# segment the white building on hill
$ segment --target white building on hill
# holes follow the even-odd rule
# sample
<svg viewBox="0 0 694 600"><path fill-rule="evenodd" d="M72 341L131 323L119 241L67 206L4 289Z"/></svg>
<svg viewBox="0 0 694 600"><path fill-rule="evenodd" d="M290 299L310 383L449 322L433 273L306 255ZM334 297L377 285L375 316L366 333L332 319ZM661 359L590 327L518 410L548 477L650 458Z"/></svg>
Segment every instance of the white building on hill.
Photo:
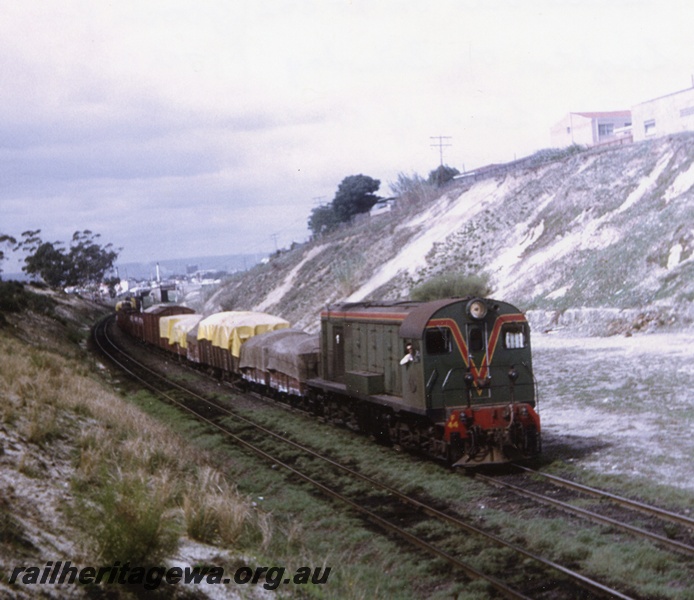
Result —
<svg viewBox="0 0 694 600"><path fill-rule="evenodd" d="M634 142L686 131L694 131L694 87L686 89L650 100L637 105L632 108L633 125L632 129Z"/></svg>
<svg viewBox="0 0 694 600"><path fill-rule="evenodd" d="M641 141L687 131L694 131L694 77L692 87L637 104L629 111L597 112L571 112L550 129L552 147L562 148L575 144L583 146L594 146L606 144L615 144Z"/></svg>
<svg viewBox="0 0 694 600"><path fill-rule="evenodd" d="M575 144L583 146L594 146L609 143L630 142L629 135L632 121L631 110L600 112L570 112L560 121L552 127L550 133L552 147L561 148Z"/></svg>

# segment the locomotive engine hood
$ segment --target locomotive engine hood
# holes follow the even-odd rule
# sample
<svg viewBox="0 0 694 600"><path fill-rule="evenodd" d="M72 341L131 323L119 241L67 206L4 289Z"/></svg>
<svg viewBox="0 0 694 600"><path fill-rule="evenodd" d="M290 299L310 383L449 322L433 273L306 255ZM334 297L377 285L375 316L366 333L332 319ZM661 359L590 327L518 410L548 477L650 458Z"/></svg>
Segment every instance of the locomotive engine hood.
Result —
<svg viewBox="0 0 694 600"><path fill-rule="evenodd" d="M432 301L420 305L412 309L403 321L399 331L400 338L422 340L426 329L430 320L443 308L456 304L461 303L461 299L446 299L444 300Z"/></svg>

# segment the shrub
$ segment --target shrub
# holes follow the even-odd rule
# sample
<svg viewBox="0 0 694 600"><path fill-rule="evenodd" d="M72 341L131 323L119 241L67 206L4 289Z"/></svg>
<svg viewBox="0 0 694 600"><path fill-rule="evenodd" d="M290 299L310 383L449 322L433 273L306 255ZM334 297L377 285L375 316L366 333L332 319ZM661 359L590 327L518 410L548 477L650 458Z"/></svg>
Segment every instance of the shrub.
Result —
<svg viewBox="0 0 694 600"><path fill-rule="evenodd" d="M23 292L23 286L20 282L13 281L5 282L0 280L0 312L18 312L22 310L21 296Z"/></svg>
<svg viewBox="0 0 694 600"><path fill-rule="evenodd" d="M15 281L0 281L0 313L16 313L26 309L45 314L51 314L56 304L51 298L28 291L22 283Z"/></svg>
<svg viewBox="0 0 694 600"><path fill-rule="evenodd" d="M415 173L410 175L400 172L396 181L390 184L390 190L398 197L398 206L411 207L420 207L423 203L428 203L439 197L440 193L434 185Z"/></svg>
<svg viewBox="0 0 694 600"><path fill-rule="evenodd" d="M458 273L452 273L437 276L413 288L410 293L411 299L417 301L429 301L438 299L471 296L487 296L491 291L488 284L488 280L486 276L471 275L466 275Z"/></svg>
<svg viewBox="0 0 694 600"><path fill-rule="evenodd" d="M137 474L120 472L99 489L91 502L82 504L81 518L90 534L91 539L100 560L107 564L117 561L144 564L155 564L176 550L179 537L179 526L166 509L171 504L172 484L166 480L152 478L143 473Z"/></svg>

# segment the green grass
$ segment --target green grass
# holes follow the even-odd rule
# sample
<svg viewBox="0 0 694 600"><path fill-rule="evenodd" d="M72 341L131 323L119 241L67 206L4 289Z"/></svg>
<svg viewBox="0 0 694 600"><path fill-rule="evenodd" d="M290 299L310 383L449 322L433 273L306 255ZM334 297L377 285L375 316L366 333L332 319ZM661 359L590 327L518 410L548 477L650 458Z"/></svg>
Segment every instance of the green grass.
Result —
<svg viewBox="0 0 694 600"><path fill-rule="evenodd" d="M195 445L210 449L228 465L228 476L233 478L240 493L272 516L272 536L257 538L258 548L254 556L258 564L273 563L295 568L303 564L333 566L329 585L316 587L309 595L324 598L420 597L445 598L461 587L454 577L439 581L419 565L424 557L405 546L403 556L403 544L390 538L343 509L340 505L315 493L308 485L294 481L291 475L238 448L224 445L217 435L189 423L191 418L166 405L160 404L141 393L135 400L152 414L156 414ZM441 469L436 465L422 461L413 469L411 458L373 444L366 438L326 425L321 425L314 420L279 408L265 408L255 411L244 411L245 415L272 427L281 422L283 431L290 431L299 438L310 426L315 432L310 444L319 449L330 449L334 456L349 457L353 463L372 468L377 476L387 470L395 483L419 480L419 485L446 490L450 497L461 502L461 494L456 492L455 487L440 481ZM194 526L200 537L215 538L215 526L206 522L203 514L199 512ZM471 596L464 592L461 598L488 598L474 587ZM422 481L417 473L427 473L429 479Z"/></svg>
<svg viewBox="0 0 694 600"><path fill-rule="evenodd" d="M586 567L608 581L621 582L630 582L632 588L647 598L670 598L680 600L690 600L694 598L694 588L690 587L692 574L691 563L683 559L673 558L672 554L660 551L648 545L630 542L606 547L595 547L585 562Z"/></svg>

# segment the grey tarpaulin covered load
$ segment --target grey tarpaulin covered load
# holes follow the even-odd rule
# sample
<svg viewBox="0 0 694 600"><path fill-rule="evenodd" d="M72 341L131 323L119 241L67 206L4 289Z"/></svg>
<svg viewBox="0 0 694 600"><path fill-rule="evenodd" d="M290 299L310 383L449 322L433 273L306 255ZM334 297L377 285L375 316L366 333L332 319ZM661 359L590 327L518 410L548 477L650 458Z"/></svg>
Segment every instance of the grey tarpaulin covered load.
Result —
<svg viewBox="0 0 694 600"><path fill-rule="evenodd" d="M265 333L250 339L242 346L239 367L241 371L250 375L254 372L253 380L260 383L259 379L260 373L269 374L281 374L299 383L303 384L306 380L317 376L317 368L319 348L319 337L296 329L283 329Z"/></svg>

